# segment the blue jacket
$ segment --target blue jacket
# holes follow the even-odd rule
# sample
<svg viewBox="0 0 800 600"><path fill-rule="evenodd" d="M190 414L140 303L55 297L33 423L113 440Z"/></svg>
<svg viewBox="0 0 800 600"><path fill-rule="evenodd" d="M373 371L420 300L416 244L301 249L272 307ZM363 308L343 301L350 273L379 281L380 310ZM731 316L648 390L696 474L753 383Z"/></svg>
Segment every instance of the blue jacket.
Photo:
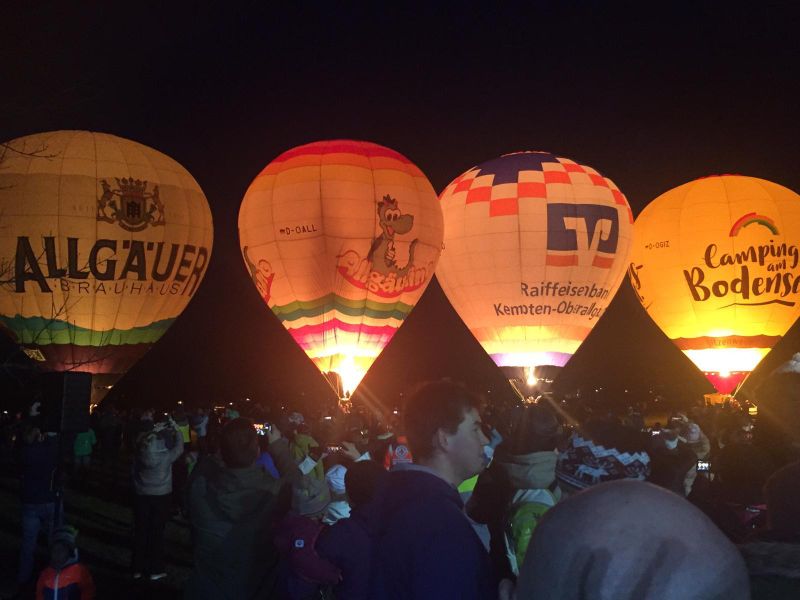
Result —
<svg viewBox="0 0 800 600"><path fill-rule="evenodd" d="M30 444L23 444L20 450L19 460L21 475L21 503L26 504L41 504L55 502L55 480L58 463L58 438L54 436L46 436L43 441Z"/></svg>
<svg viewBox="0 0 800 600"><path fill-rule="evenodd" d="M489 557L463 511L463 504L457 490L438 476L417 467L391 472L384 487L373 501L371 508L375 511L371 525L372 549L370 597L375 598L414 600L426 600L432 598L439 600L481 600L497 598L497 587L492 575Z"/></svg>
<svg viewBox="0 0 800 600"><path fill-rule="evenodd" d="M334 587L334 594L337 600L366 600L370 598L369 593L371 542L363 509L356 508L352 510L349 518L340 519L321 534L316 545L319 555L337 566L342 571L342 581Z"/></svg>

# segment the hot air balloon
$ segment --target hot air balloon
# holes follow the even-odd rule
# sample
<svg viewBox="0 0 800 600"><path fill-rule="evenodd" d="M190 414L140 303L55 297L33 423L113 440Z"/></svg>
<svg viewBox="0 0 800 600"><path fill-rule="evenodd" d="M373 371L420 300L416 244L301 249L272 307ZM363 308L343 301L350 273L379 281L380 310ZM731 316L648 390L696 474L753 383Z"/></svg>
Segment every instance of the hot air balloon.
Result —
<svg viewBox="0 0 800 600"><path fill-rule="evenodd" d="M434 273L442 242L442 218L435 192L424 174L406 157L386 147L367 142L338 140L307 144L286 151L270 163L254 180L244 196L239 215L240 244L246 267L261 297L323 374L338 374L337 394L342 398L353 391L417 302Z"/></svg>
<svg viewBox="0 0 800 600"><path fill-rule="evenodd" d="M0 325L47 371L93 373L94 379L92 403L99 402L114 382L126 372L164 333L185 308L204 277L212 249L212 218L206 199L196 181L179 163L154 149L113 135L83 131L58 131L22 137L5 143L0 168Z"/></svg>
<svg viewBox="0 0 800 600"><path fill-rule="evenodd" d="M629 205L615 184L588 166L544 152L519 152L499 157L469 169L449 184L440 196L445 222L445 245L436 275L451 304L494 362L516 378L535 384L541 366L564 367L610 304L625 274L633 221Z"/></svg>
<svg viewBox="0 0 800 600"><path fill-rule="evenodd" d="M720 394L728 394L736 389L800 315L798 291L800 287L800 197L791 190L766 180L736 175L722 175L695 180L668 191L651 202L637 218L629 274L632 285L648 314L662 330L706 376Z"/></svg>

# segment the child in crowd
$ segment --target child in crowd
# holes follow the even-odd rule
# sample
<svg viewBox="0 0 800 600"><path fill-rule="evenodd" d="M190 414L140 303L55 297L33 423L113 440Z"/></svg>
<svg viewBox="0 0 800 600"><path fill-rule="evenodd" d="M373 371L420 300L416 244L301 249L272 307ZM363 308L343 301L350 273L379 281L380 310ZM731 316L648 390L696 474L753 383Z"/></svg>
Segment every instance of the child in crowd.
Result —
<svg viewBox="0 0 800 600"><path fill-rule="evenodd" d="M67 600L95 600L95 586L90 572L84 565L80 563L75 539L77 531L69 526L62 526L55 529L51 538L50 549L50 565L42 571L37 582L36 591L36 600L49 600L59 598Z"/></svg>

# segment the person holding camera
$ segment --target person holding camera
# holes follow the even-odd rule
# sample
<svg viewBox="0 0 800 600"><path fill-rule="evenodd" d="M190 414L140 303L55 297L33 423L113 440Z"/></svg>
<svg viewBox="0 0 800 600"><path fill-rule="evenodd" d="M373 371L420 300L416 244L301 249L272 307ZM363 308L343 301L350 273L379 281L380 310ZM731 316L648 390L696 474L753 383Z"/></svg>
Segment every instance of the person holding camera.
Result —
<svg viewBox="0 0 800 600"><path fill-rule="evenodd" d="M174 420L165 413L165 420L155 424L150 431L141 433L137 439L133 467L133 486L135 491L134 510L134 543L132 561L133 579L140 579L146 572L152 582L167 577L163 558L164 532L171 508L172 488L172 464L182 455L184 447L183 437Z"/></svg>
<svg viewBox="0 0 800 600"><path fill-rule="evenodd" d="M236 418L225 424L220 433L220 456L209 454L202 457L192 472L187 487L188 518L191 524L193 541L194 569L184 589L184 597L194 600L256 599L277 597L279 586L279 553L273 542L273 527L289 510L292 498L292 485L301 484L303 477L292 456L288 442L274 424L255 423L245 418ZM280 476L277 480L257 462L260 452L259 437L268 441L267 449Z"/></svg>

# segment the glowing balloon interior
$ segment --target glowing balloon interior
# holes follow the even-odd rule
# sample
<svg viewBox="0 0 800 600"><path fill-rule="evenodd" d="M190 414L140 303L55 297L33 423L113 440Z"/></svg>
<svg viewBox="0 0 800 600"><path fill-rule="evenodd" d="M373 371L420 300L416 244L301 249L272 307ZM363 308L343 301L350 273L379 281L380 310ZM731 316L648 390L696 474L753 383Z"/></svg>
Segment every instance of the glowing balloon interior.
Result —
<svg viewBox="0 0 800 600"><path fill-rule="evenodd" d="M169 157L143 145L111 135L81 131L60 131L29 136L9 141L0 161L0 268L4 274L0 292L0 322L16 341L47 370L91 372L102 380L105 392L152 344L158 340L186 306L202 281L212 250L212 220L208 204L198 184L184 168Z"/></svg>
<svg viewBox="0 0 800 600"><path fill-rule="evenodd" d="M345 392L352 392L412 309L432 277L441 250L442 218L435 192L424 174L404 156L378 144L343 140L307 144L285 152L269 164L252 183L244 196L239 215L240 245L247 269L260 295L296 341L323 373L334 372L340 376Z"/></svg>
<svg viewBox="0 0 800 600"><path fill-rule="evenodd" d="M799 317L798 292L800 285L800 196L785 187L757 178L722 174L692 181L669 191L652 201L636 219L634 244L629 272L632 285L647 312L664 332L708 378L720 393L730 393L746 377Z"/></svg>
<svg viewBox="0 0 800 600"><path fill-rule="evenodd" d="M498 366L531 368L542 365L564 366L592 329L613 298L624 276L632 231L632 215L626 199L615 184L590 167L543 152L521 152L502 156L470 169L447 186L440 196L445 222L445 247L436 273L443 290L466 325Z"/></svg>

